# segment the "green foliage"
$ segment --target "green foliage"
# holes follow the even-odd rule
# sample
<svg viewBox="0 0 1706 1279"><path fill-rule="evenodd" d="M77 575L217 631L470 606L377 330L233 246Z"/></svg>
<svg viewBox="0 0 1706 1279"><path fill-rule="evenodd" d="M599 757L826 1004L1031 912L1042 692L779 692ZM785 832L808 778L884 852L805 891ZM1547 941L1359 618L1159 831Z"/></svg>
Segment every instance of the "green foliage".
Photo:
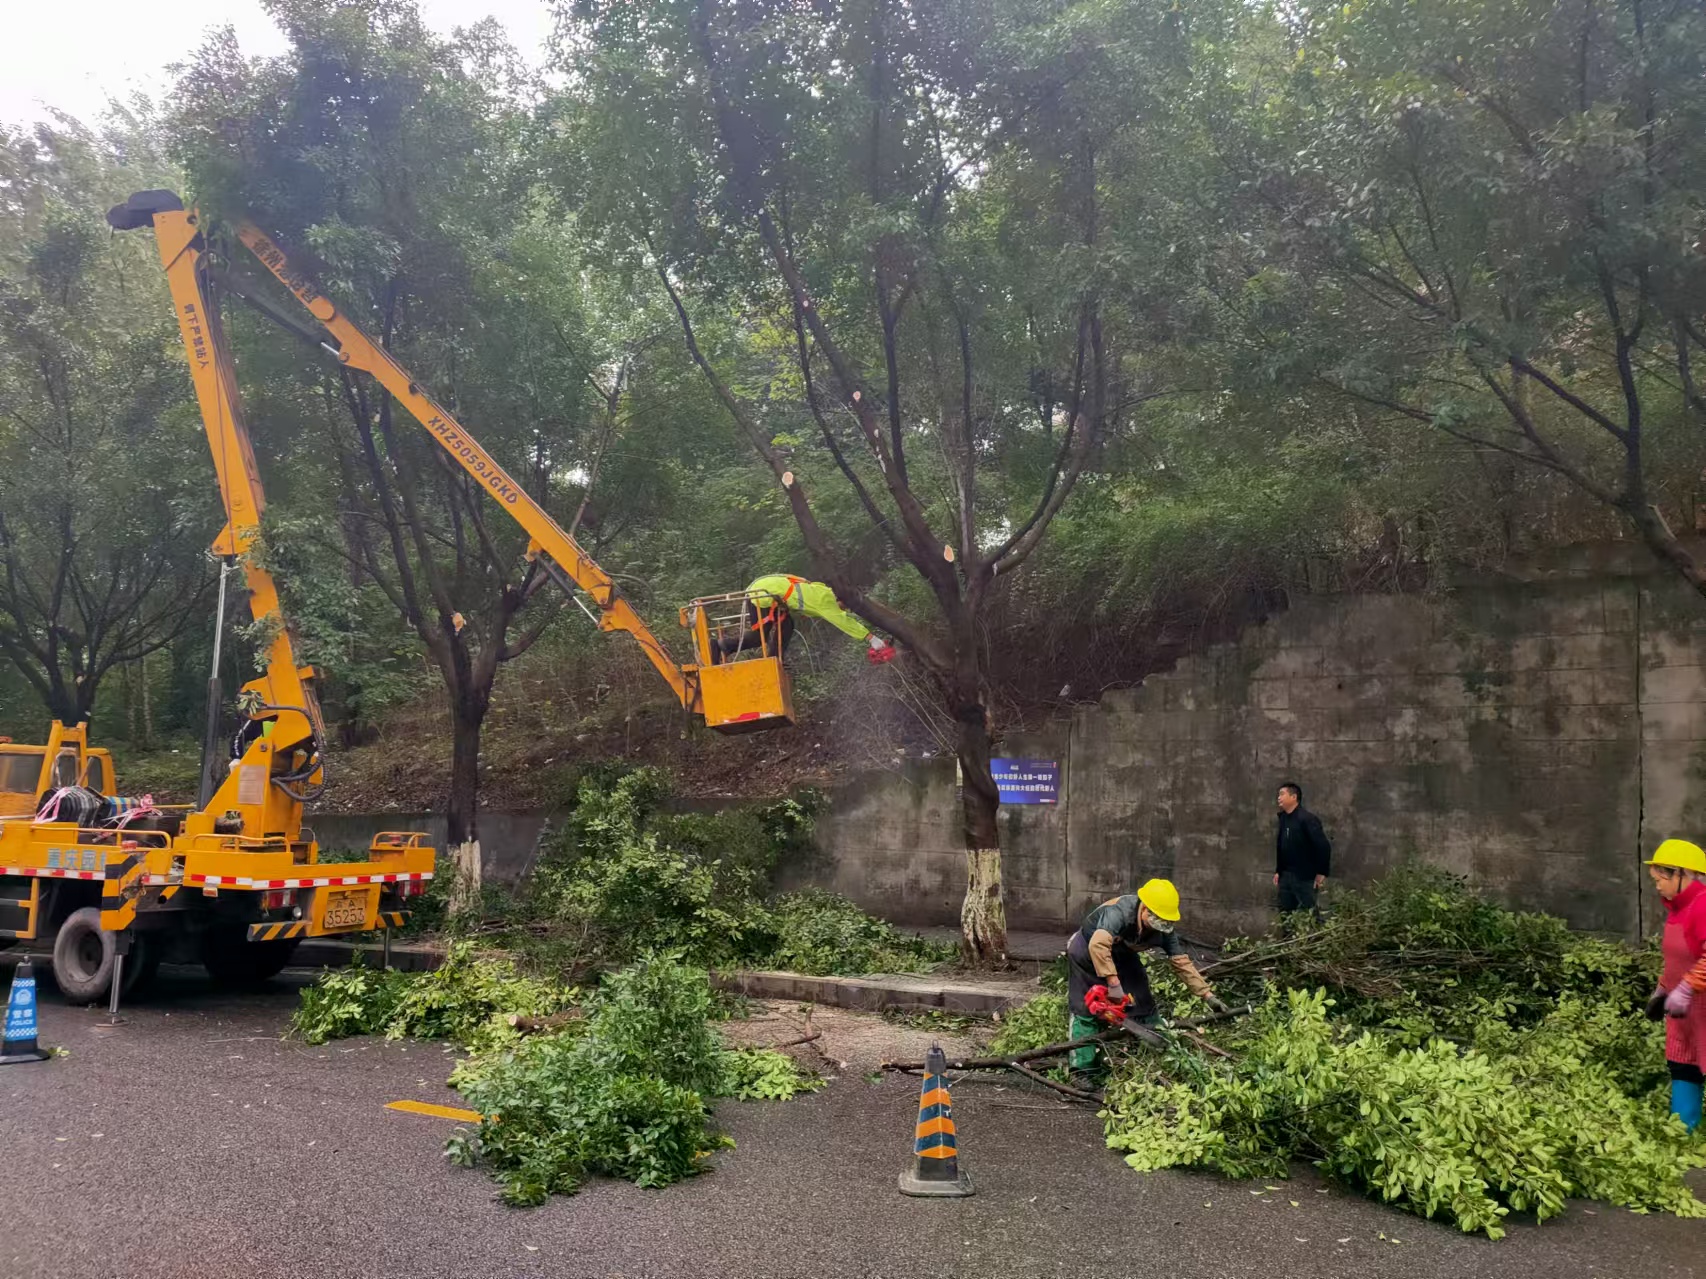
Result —
<svg viewBox="0 0 1706 1279"><path fill-rule="evenodd" d="M953 958L954 946L904 936L890 924L865 914L846 899L821 890L809 890L777 898L771 907L774 941L768 950L753 956L751 962L762 966L813 974L897 972L922 972Z"/></svg>
<svg viewBox="0 0 1706 1279"><path fill-rule="evenodd" d="M661 810L669 790L667 777L656 769L639 769L613 780L595 774L580 781L575 808L556 849L535 872L539 902L548 916L577 923L590 934L590 949L618 961L658 948L685 952L706 965L724 964L763 945L763 918L753 908L777 851L763 840L757 819L699 814L665 815Z"/></svg>
<svg viewBox="0 0 1706 1279"><path fill-rule="evenodd" d="M1462 878L1413 860L1392 871L1367 893L1340 891L1331 914L1300 940L1229 942L1227 959L1216 965L1214 980L1226 993L1262 998L1256 976L1287 989L1325 988L1334 997L1340 1019L1401 1032L1414 1044L1433 1034L1467 1035L1489 1014L1520 1024L1532 1023L1550 1012L1561 994L1578 994L1620 1010L1634 1009L1656 980L1656 955L1569 930L1562 920L1544 914L1506 911L1475 892Z"/></svg>
<svg viewBox="0 0 1706 1279"><path fill-rule="evenodd" d="M484 1117L476 1134L457 1134L447 1145L449 1159L461 1165L488 1164L499 1179L505 1203L533 1205L556 1193L572 1193L591 1175L619 1176L643 1186L663 1186L699 1171L707 1153L731 1143L711 1128L709 1105L716 1099L784 1100L822 1085L779 1051L725 1048L712 1025L720 1010L705 971L669 956L655 956L610 974L581 1004L582 1014L548 1034L525 1037L507 1023L511 1013L536 1019L571 1007L580 991L518 975L508 962L478 959L468 943L457 943L440 969L431 973L383 972L357 967L328 972L303 993L293 1029L312 1044L359 1034L445 1039L473 1052L452 1071L450 1081Z"/></svg>
<svg viewBox="0 0 1706 1279"><path fill-rule="evenodd" d="M1341 894L1333 914L1311 931L1278 940L1240 943L1209 973L1224 998L1252 997L1262 1005L1256 1017L1217 1032L1236 1054L1229 1062L1176 1047L1164 1064L1134 1056L1118 1067L1105 1114L1108 1140L1137 1169L1202 1165L1235 1177L1281 1177L1292 1159L1308 1158L1335 1178L1410 1211L1498 1237L1509 1211L1555 1216L1570 1195L1691 1217L1706 1215L1681 1178L1704 1157L1665 1113L1663 1029L1640 1016L1639 1005L1654 980L1654 954L1571 932L1555 917L1502 910L1442 871L1412 863L1362 893Z"/></svg>
<svg viewBox="0 0 1706 1279"><path fill-rule="evenodd" d="M1039 985L1046 993L1063 994L1067 991L1069 982L1067 957L1063 952L1050 961L1039 975L1038 980Z"/></svg>
<svg viewBox="0 0 1706 1279"><path fill-rule="evenodd" d="M644 1074L612 1075L593 1064L598 1042L590 1029L584 1035L561 1035L525 1041L512 1051L493 1058L479 1058L458 1068L451 1081L484 1116L476 1135L455 1135L446 1146L451 1161L466 1166L487 1163L500 1180L502 1200L514 1206L534 1206L554 1194L572 1194L591 1174L622 1177L643 1186L664 1186L700 1171L702 1156L726 1142L712 1135L705 1099L692 1089Z"/></svg>
<svg viewBox="0 0 1706 1279"><path fill-rule="evenodd" d="M796 1063L786 1054L773 1049L746 1049L730 1052L725 1059L727 1074L724 1086L728 1095L738 1100L788 1100L802 1092L816 1090L824 1085L820 1077L802 1075Z"/></svg>
<svg viewBox="0 0 1706 1279"><path fill-rule="evenodd" d="M297 249L344 311L377 334L565 524L586 504L580 532L649 619L665 620L678 600L776 568L810 569L787 502L689 358L653 266L672 274L708 359L803 475L826 539L873 574L880 597L921 622L938 609L926 582L895 565L835 455L893 517L883 466L840 418L820 431L813 409L844 395L821 335L796 338L794 304L754 215L767 210L850 368L889 372L909 483L938 539L960 541L956 489L976 489L971 543L986 548L1025 524L1061 455L1062 427L1105 371L1103 435L1075 492L1021 575L1003 570L985 621L995 675L1049 690L1127 677L1153 646L1126 633L1334 577L1386 584L1405 566L1481 557L1613 526L1654 503L1676 524L1706 453L1698 427L1706 269L1694 247L1706 162L1700 9L1613 2L1586 25L1558 5L1372 0L1336 7L946 0L891 23L856 6L706 10L702 41L682 5L656 0L560 4L562 59L548 89L486 24L438 37L410 0L273 0L285 51L251 59L219 35L188 56L168 109L5 133L0 150L0 504L24 602L1 632L7 701L92 701L96 726L196 731L205 639L201 547L216 525L206 458L149 234L109 235L99 210L140 187L177 186L201 204L216 249L224 216L242 207ZM266 551L333 721L357 737L440 676L470 710L492 690L456 687L529 630L550 594L523 610L523 544L485 496L444 480L436 447L373 394L233 309L227 317L269 502ZM824 674L797 663L800 689L886 688L843 646ZM103 618L45 617L28 599L116 601ZM594 688L633 655L602 637ZM52 590L65 544L76 545L77 591ZM1092 631L1121 652L1098 671ZM161 672L131 671L158 641Z"/></svg>
<svg viewBox="0 0 1706 1279"><path fill-rule="evenodd" d="M724 1091L724 1070L720 1042L712 1025L714 998L705 971L682 963L678 958L652 958L609 975L588 1005L588 1064L613 1074L647 1074L712 1097Z"/></svg>
<svg viewBox="0 0 1706 1279"><path fill-rule="evenodd" d="M781 861L809 848L816 799L808 794L755 809L730 809L711 814L668 812L669 781L658 769L639 769L624 773L594 771L579 781L575 806L552 852L535 872L537 910L578 941L584 953L619 962L658 948L679 952L706 966L749 965L819 974L921 970L951 957L951 948L910 939L836 895L814 890L765 900L769 877Z"/></svg>
<svg viewBox="0 0 1706 1279"><path fill-rule="evenodd" d="M293 1032L312 1044L324 1043L332 1039L383 1032L388 1025L399 991L398 975L355 964L323 972L313 985L304 989L292 1022Z"/></svg>
<svg viewBox="0 0 1706 1279"><path fill-rule="evenodd" d="M1236 1063L1227 1064L1178 1052L1167 1064L1168 1081L1133 1070L1119 1076L1108 1093L1107 1140L1136 1169L1202 1165L1239 1178L1283 1176L1293 1158L1308 1158L1336 1178L1405 1209L1499 1238L1509 1211L1532 1212L1541 1219L1561 1213L1566 1196L1588 1197L1636 1208L1706 1218L1706 1208L1684 1185L1683 1174L1703 1160L1679 1126L1648 1099L1629 1096L1616 1069L1605 1063L1602 1016L1577 999L1568 997L1530 1033L1517 1033L1497 1018L1486 1018L1468 1049L1438 1038L1412 1049L1373 1032L1335 1025L1327 993L1295 990L1276 995L1261 1013Z"/></svg>
<svg viewBox="0 0 1706 1279"><path fill-rule="evenodd" d="M1070 1035L1067 1001L1065 995L1045 993L1030 1000L1019 1008L1005 1015L998 1032L990 1042L989 1051L995 1055L1009 1056L1068 1039Z"/></svg>
<svg viewBox="0 0 1706 1279"><path fill-rule="evenodd" d="M39 701L27 731L37 741L42 708L69 724L88 718L104 679L179 638L205 615L208 575L203 549L218 526L206 445L198 426L167 293L150 244L112 235L103 220L104 209L136 188L170 179L156 135L135 118L117 116L100 132L64 120L25 133L0 126L0 418L0 653Z"/></svg>
<svg viewBox="0 0 1706 1279"><path fill-rule="evenodd" d="M801 1076L791 1060L779 1052L725 1051L710 1025L714 1002L705 972L670 958L656 957L611 975L588 1000L586 1021L572 1031L533 1039L473 1058L456 1068L451 1081L483 1116L477 1135L452 1138L447 1151L454 1163L489 1165L500 1180L504 1201L516 1205L537 1204L555 1193L572 1193L591 1174L621 1177L642 1186L663 1186L700 1172L706 1154L732 1143L711 1128L709 1103L716 1098L786 1099L817 1085Z"/></svg>
<svg viewBox="0 0 1706 1279"><path fill-rule="evenodd" d="M311 1044L359 1034L448 1040L471 1050L503 1041L513 1034L501 1018L510 1013L539 1017L571 1006L578 992L552 983L519 975L509 960L478 958L471 943L453 943L439 969L417 974L367 968L357 964L323 973L317 982L304 990L292 1024L293 1030Z"/></svg>
<svg viewBox="0 0 1706 1279"><path fill-rule="evenodd" d="M163 744L157 749L146 753L126 752L115 760L115 771L124 794L152 794L158 803L189 802L195 798L200 778L200 744L186 738L178 740L178 745ZM39 711L31 710L36 721L20 740L40 739Z"/></svg>

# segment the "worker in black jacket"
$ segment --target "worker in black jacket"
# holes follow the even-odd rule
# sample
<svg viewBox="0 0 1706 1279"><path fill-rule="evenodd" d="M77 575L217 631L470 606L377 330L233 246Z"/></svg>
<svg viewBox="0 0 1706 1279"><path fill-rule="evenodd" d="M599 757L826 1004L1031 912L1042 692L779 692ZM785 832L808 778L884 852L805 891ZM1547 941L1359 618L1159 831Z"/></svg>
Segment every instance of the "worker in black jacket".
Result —
<svg viewBox="0 0 1706 1279"><path fill-rule="evenodd" d="M1305 909L1319 914L1316 894L1323 886L1330 871L1331 844L1318 817L1303 807L1300 787L1294 782L1285 782L1279 789L1277 797L1278 818L1274 883L1278 892L1278 908L1282 914Z"/></svg>

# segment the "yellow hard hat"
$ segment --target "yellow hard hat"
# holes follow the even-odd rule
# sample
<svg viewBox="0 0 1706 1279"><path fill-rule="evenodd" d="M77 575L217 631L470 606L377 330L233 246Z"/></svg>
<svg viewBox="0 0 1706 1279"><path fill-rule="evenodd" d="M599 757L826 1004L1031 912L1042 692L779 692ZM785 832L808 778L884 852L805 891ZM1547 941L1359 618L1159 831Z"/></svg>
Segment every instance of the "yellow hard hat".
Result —
<svg viewBox="0 0 1706 1279"><path fill-rule="evenodd" d="M1689 841L1677 839L1668 839L1662 842L1652 857L1644 864L1673 868L1706 874L1706 852L1699 846Z"/></svg>
<svg viewBox="0 0 1706 1279"><path fill-rule="evenodd" d="M1169 922L1177 922L1180 918L1180 897L1176 888L1170 881L1162 879L1149 879L1136 891L1140 903L1159 919Z"/></svg>

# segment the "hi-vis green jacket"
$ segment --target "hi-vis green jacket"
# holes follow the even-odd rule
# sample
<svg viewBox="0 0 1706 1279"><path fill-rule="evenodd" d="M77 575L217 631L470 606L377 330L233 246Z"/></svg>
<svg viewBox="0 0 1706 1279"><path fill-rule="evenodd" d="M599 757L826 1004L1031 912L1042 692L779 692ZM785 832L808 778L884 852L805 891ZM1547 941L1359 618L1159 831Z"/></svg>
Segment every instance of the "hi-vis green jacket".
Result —
<svg viewBox="0 0 1706 1279"><path fill-rule="evenodd" d="M764 594L780 602L790 613L817 618L825 621L858 640L866 640L872 632L860 619L843 608L830 587L826 584L784 574L763 576L750 583L746 589L749 594L759 596L759 607L765 606Z"/></svg>

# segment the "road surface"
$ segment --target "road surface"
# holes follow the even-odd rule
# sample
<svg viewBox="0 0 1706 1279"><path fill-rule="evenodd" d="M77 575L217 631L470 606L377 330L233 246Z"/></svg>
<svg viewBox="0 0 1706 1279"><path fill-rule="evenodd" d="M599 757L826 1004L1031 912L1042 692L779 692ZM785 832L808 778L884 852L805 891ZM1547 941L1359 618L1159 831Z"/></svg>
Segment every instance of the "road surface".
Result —
<svg viewBox="0 0 1706 1279"><path fill-rule="evenodd" d="M873 1084L853 1069L820 1093L785 1104L724 1104L718 1116L739 1147L716 1156L714 1173L660 1191L603 1181L533 1211L503 1208L484 1172L450 1168L440 1155L449 1122L384 1109L399 1098L457 1105L443 1083L451 1061L441 1045L356 1040L316 1048L282 1038L300 975L251 996L216 995L194 973L167 971L152 1001L109 1030L100 1011L65 1007L49 989L42 1001L43 1040L71 1051L53 1062L0 1068L0 1274L9 1279L298 1279L323 1274L379 1279L795 1277L1061 1277L1403 1279L1706 1279L1706 1225L1582 1204L1542 1228L1519 1222L1499 1244L1420 1221L1334 1189L1305 1172L1275 1191L1192 1173L1132 1174L1102 1144L1096 1118L1027 1089L964 1081L954 1095L963 1158L979 1192L965 1201L913 1201L896 1193L915 1115L916 1081L892 1076Z"/></svg>

